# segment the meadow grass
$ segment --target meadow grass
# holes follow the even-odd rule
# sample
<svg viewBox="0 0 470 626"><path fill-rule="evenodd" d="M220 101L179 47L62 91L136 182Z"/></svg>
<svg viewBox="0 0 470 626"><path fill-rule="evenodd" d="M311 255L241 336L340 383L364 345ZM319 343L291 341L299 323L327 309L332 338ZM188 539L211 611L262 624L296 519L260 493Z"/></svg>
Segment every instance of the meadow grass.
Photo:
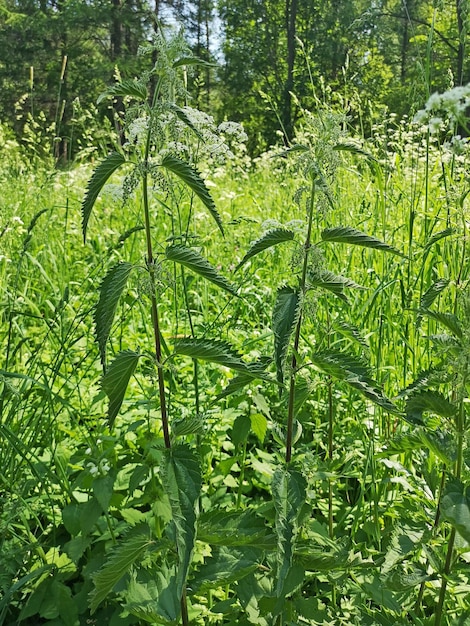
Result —
<svg viewBox="0 0 470 626"><path fill-rule="evenodd" d="M222 548L209 549L211 511L255 514L267 524L283 526L271 500L271 483L282 458L287 400L273 383L258 380L228 396L223 392L235 377L231 369L210 363L199 367L196 391L194 365L183 355L172 360L167 371L167 396L173 421L190 445L197 445L202 459L201 536L194 548L195 577L188 615L193 624L267 624L264 613L290 624L434 624L443 574L451 591L441 623L458 624L470 614L468 595L468 501L445 493L464 512L457 520L449 504L443 508L446 525L439 520L438 508L448 473L467 485L467 464L451 469L459 453L465 455L466 432L445 401L466 408L468 382L458 378L468 365L446 333L456 320L428 313L428 309L459 317L463 326L468 323L461 302L468 288L466 146L459 155L410 122L389 118L367 139L348 137L360 150L349 150L331 185L331 205L324 198L313 218L312 237L328 268L357 282L364 289L345 289L342 301L328 291L307 292L297 357L305 364L296 380L294 456L309 486L299 520L291 520L297 534L297 560L284 594L291 600L276 614L266 572L277 567L270 555L254 569L248 555L249 543L236 552L242 569L211 576L202 565L224 555L220 537L231 533L230 526L218 528ZM133 606L123 583L116 578L93 617L85 606L97 580L106 589L98 573L121 538L151 518L159 542L169 541L162 528L172 515L155 463L163 454L154 368L145 359L136 369L113 429L106 422L107 406L94 331L93 313L103 275L121 260L139 265L118 305L108 348L111 357L130 349L151 350L153 330L146 313L149 288L143 238L142 193L138 188L126 204L117 203L111 187L102 191L90 219L87 244L83 244L80 207L92 169L87 164L57 172L38 162L29 164L12 141L1 166L0 277L1 323L1 561L5 564L1 574L0 624L80 624L94 618L110 624L137 624L152 620ZM185 271L183 291L175 286L182 276L168 265L157 295L164 350L179 336L215 337L229 342L251 363L273 354L272 314L279 286L288 283L299 262L299 249L282 242L235 270L254 241L272 227L300 228L305 220L305 200L294 201L300 176L276 150L251 162L247 157L220 167L208 162L203 174L225 226L224 240L195 199L180 196L176 217L165 211L152 227L160 242L174 236L174 221L189 216L206 259L239 287L237 299ZM398 409L389 413L310 360L321 350L346 351L366 360L375 379ZM348 224L395 247L403 255L383 254L375 248L322 244L322 229ZM185 419L202 416L203 428L184 435ZM127 584L149 584L148 573L128 575ZM445 362L438 381L429 370ZM410 384L422 392L412 406ZM272 550L272 536L258 535ZM251 520L250 532L261 529Z"/></svg>

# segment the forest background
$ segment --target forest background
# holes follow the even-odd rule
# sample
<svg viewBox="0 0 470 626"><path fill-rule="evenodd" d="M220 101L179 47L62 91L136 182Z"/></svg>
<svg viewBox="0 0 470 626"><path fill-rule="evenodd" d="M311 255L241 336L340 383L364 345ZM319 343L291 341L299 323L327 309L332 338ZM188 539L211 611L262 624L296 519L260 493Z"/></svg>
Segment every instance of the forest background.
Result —
<svg viewBox="0 0 470 626"><path fill-rule="evenodd" d="M19 138L37 152L44 144L36 140L38 132L55 140L55 154L67 159L94 142L97 134L103 135L103 118L114 119L109 102L95 103L104 86L114 81L117 71L124 78L132 78L153 65L155 59L138 54L139 46L152 37L159 22L181 23L196 56L213 64L197 69L189 87L193 97L192 106L210 111L220 121L227 119L242 122L248 135L250 153L260 153L278 140L281 128L286 140L292 139L301 101L303 107L313 110L317 98L335 103L367 134L386 109L401 116L412 114L434 92L470 81L470 61L465 52L468 19L465 2L426 0L261 0L200 0L193 2L178 0L145 2L138 0L26 0L0 1L0 120L9 124Z"/></svg>

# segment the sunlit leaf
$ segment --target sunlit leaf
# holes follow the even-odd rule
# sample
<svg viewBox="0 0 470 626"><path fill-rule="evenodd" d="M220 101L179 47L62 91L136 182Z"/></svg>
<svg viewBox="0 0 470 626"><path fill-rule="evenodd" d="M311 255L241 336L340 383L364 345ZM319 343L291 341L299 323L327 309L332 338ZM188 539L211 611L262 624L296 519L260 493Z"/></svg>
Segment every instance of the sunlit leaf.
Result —
<svg viewBox="0 0 470 626"><path fill-rule="evenodd" d="M421 390L421 391L409 397L406 403L406 414L421 419L422 419L423 413L428 412L445 417L453 417L457 412L458 408L440 393L432 390Z"/></svg>
<svg viewBox="0 0 470 626"><path fill-rule="evenodd" d="M282 385L284 378L284 364L291 336L300 313L300 298L299 291L288 286L284 286L278 289L272 317L272 327L274 335L274 350L276 369L278 382Z"/></svg>
<svg viewBox="0 0 470 626"><path fill-rule="evenodd" d="M90 607L91 613L94 613L99 605L106 599L115 586L125 574L129 571L136 561L140 560L152 542L150 535L150 530L146 525L132 530L127 537L121 538L119 542L111 551L107 558L105 563L98 572L92 575L94 585L94 589L90 594Z"/></svg>
<svg viewBox="0 0 470 626"><path fill-rule="evenodd" d="M216 546L212 548L211 557L207 558L202 566L200 566L195 576L191 578L189 586L196 593L202 593L207 590L227 585L240 580L258 568L262 557L260 551L250 547L234 547Z"/></svg>
<svg viewBox="0 0 470 626"><path fill-rule="evenodd" d="M317 287L331 292L341 299L347 302L347 298L344 294L344 288L355 288L364 289L364 288L345 276L336 275L328 270L317 270L308 273L307 278L308 288Z"/></svg>
<svg viewBox="0 0 470 626"><path fill-rule="evenodd" d="M102 364L105 369L106 363L106 346L113 322L119 300L123 291L126 286L128 277L133 267L131 263L123 262L116 265L110 269L101 283L99 300L96 306L94 315L95 329Z"/></svg>
<svg viewBox="0 0 470 626"><path fill-rule="evenodd" d="M236 296L237 294L236 286L231 283L223 276L196 250L182 245L172 245L167 247L165 252L167 259L178 263L184 266L208 280L217 286Z"/></svg>
<svg viewBox="0 0 470 626"><path fill-rule="evenodd" d="M109 367L102 380L102 387L109 399L108 416L108 421L111 428L117 415L121 407L129 381L136 367L141 354L128 350L119 353Z"/></svg>
<svg viewBox="0 0 470 626"><path fill-rule="evenodd" d="M341 226L339 227L329 228L322 231L321 236L322 240L325 241L336 242L350 244L370 248L377 249L395 254L404 257L405 255L395 248L376 238L354 228Z"/></svg>
<svg viewBox="0 0 470 626"><path fill-rule="evenodd" d="M293 240L295 235L293 231L283 228L277 228L270 230L252 244L250 248L238 264L235 270L236 271L242 267L248 260L261 252L278 244L287 241Z"/></svg>
<svg viewBox="0 0 470 626"><path fill-rule="evenodd" d="M216 209L215 204L205 183L198 172L188 164L182 160L172 155L166 155L163 159L161 165L163 167L177 176L197 195L209 211L220 230L223 235L224 233L222 223L220 216Z"/></svg>
<svg viewBox="0 0 470 626"><path fill-rule="evenodd" d="M445 313L437 311L433 311L429 309L422 309L421 311L422 315L433 319L444 326L454 334L457 338L461 339L463 335L462 328L459 320L457 316L451 313Z"/></svg>
<svg viewBox="0 0 470 626"><path fill-rule="evenodd" d="M147 99L148 94L146 86L143 83L136 79L127 79L129 80L124 80L108 88L98 97L97 102L99 104L109 97L132 97L144 101Z"/></svg>
<svg viewBox="0 0 470 626"><path fill-rule="evenodd" d="M460 481L455 479L449 481L446 486L441 501L440 510L443 518L449 522L467 542L470 542L470 486L466 486Z"/></svg>
<svg viewBox="0 0 470 626"><path fill-rule="evenodd" d="M84 199L81 206L82 216L82 229L84 241L86 240L86 235L87 227L90 215L97 198L103 187L114 172L125 162L125 158L119 153L113 152L104 159L97 167L88 183Z"/></svg>

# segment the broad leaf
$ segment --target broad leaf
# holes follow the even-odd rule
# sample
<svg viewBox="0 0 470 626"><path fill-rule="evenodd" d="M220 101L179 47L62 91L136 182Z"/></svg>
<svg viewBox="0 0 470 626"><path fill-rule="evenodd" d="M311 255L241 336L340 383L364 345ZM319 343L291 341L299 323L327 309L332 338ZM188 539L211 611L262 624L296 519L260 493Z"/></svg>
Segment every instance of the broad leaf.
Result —
<svg viewBox="0 0 470 626"><path fill-rule="evenodd" d="M434 311L427 309L422 309L421 312L423 315L428 317L447 327L457 338L462 339L463 334L460 322L457 316L451 313L443 313L438 311Z"/></svg>
<svg viewBox="0 0 470 626"><path fill-rule="evenodd" d="M173 437L183 436L196 433L200 434L204 432L205 421L203 415L196 415L187 417L176 420L173 420L171 430Z"/></svg>
<svg viewBox="0 0 470 626"><path fill-rule="evenodd" d="M313 272L309 272L307 278L309 288L316 287L324 289L333 293L338 297L347 303L347 299L343 292L345 287L364 289L364 288L350 279L341 275L337 275L327 270L318 270Z"/></svg>
<svg viewBox="0 0 470 626"><path fill-rule="evenodd" d="M297 470L287 469L277 469L274 473L272 481L272 493L276 513L275 524L277 539L277 557L278 567L276 589L276 596L280 595L292 564L296 536L298 529L298 519L306 498L306 482L304 478Z"/></svg>
<svg viewBox="0 0 470 626"><path fill-rule="evenodd" d="M351 227L337 227L325 229L321 234L322 241L337 242L356 245L385 251L404 257L405 255L395 248L376 238Z"/></svg>
<svg viewBox="0 0 470 626"><path fill-rule="evenodd" d="M99 104L108 97L122 97L129 96L144 101L147 99L148 94L146 86L136 79L128 79L130 80L125 80L110 87L98 97L97 103Z"/></svg>
<svg viewBox="0 0 470 626"><path fill-rule="evenodd" d="M275 545L274 537L267 534L267 528L262 518L256 515L254 511L247 509L243 511L231 511L231 512L211 510L201 515L198 526L198 540L203 541L211 545L228 546L246 546L250 545L260 549L274 549Z"/></svg>
<svg viewBox="0 0 470 626"><path fill-rule="evenodd" d="M231 283L214 268L200 253L193 249L182 245L172 245L167 247L165 252L167 259L178 263L188 268L211 282L221 288L236 296L236 287Z"/></svg>
<svg viewBox="0 0 470 626"><path fill-rule="evenodd" d="M110 269L101 283L99 300L96 306L94 317L95 323L95 331L99 347L101 362L104 369L106 366L106 346L113 322L118 303L122 293L127 283L128 277L133 267L131 263L123 262L116 265Z"/></svg>
<svg viewBox="0 0 470 626"><path fill-rule="evenodd" d="M283 228L275 228L267 232L260 238L253 243L243 258L238 264L234 271L236 271L242 267L248 260L261 252L282 242L293 240L295 235L293 231Z"/></svg>
<svg viewBox="0 0 470 626"><path fill-rule="evenodd" d="M161 165L163 167L177 176L195 193L207 208L217 224L222 234L224 234L222 223L220 216L216 209L215 204L206 185L198 172L189 165L180 159L172 155L168 155L163 158Z"/></svg>
<svg viewBox="0 0 470 626"><path fill-rule="evenodd" d="M176 594L175 579L176 581L175 568L162 563L157 570L153 570L153 576L145 582L139 582L134 574L123 595L127 599L124 609L144 622L155 624L163 624L167 626L177 626L181 608L180 601Z"/></svg>
<svg viewBox="0 0 470 626"><path fill-rule="evenodd" d="M451 523L451 524L467 542L470 542L470 486L464 486L459 480L453 480L448 482L445 488L440 507L442 517Z"/></svg>
<svg viewBox="0 0 470 626"><path fill-rule="evenodd" d="M441 278L434 282L427 290L422 296L420 302L420 309L428 309L432 305L435 300L445 288L449 285L450 281L449 279Z"/></svg>
<svg viewBox="0 0 470 626"><path fill-rule="evenodd" d="M198 359L213 362L250 376L252 378L260 378L270 380L269 376L264 373L264 367L257 363L253 364L248 364L244 362L238 352L235 351L231 345L223 341L206 339L188 338L177 341L175 345L175 354L185 355L194 359Z"/></svg>
<svg viewBox="0 0 470 626"><path fill-rule="evenodd" d="M325 373L332 377L343 381L360 392L367 398L391 413L399 413L397 407L384 394L377 383L369 376L368 368L361 360L354 356L346 353L330 351L324 352L314 353L311 357L313 364Z"/></svg>
<svg viewBox="0 0 470 626"><path fill-rule="evenodd" d="M121 407L128 384L131 377L135 370L140 354L129 350L119 352L102 379L102 387L109 399L108 416L109 425L112 426L117 415Z"/></svg>
<svg viewBox="0 0 470 626"><path fill-rule="evenodd" d="M104 601L117 583L130 569L136 561L140 560L148 548L152 543L148 527L141 527L132 531L127 537L121 538L119 544L113 548L105 563L98 572L92 575L94 584L94 588L90 595L90 606L91 614L95 612L100 603Z"/></svg>
<svg viewBox="0 0 470 626"><path fill-rule="evenodd" d="M423 412L429 412L444 417L453 417L457 412L458 408L440 393L432 390L423 390L418 393L409 397L406 403L406 414L410 417L422 421Z"/></svg>
<svg viewBox="0 0 470 626"><path fill-rule="evenodd" d="M125 162L125 158L119 153L113 152L104 159L97 167L88 183L85 196L81 206L82 216L82 229L84 241L86 241L86 235L87 227L90 215L97 198L103 187L114 172Z"/></svg>
<svg viewBox="0 0 470 626"><path fill-rule="evenodd" d="M241 579L257 569L260 563L261 557L260 551L253 548L245 547L233 547L217 546L212 548L212 554L198 570L196 574L190 581L190 588L196 593L202 593L210 589L214 589L224 585L228 585Z"/></svg>
<svg viewBox="0 0 470 626"><path fill-rule="evenodd" d="M272 325L274 336L274 355L278 382L282 385L284 378L284 364L291 336L300 313L300 298L299 291L288 286L284 286L278 289L273 312Z"/></svg>
<svg viewBox="0 0 470 626"><path fill-rule="evenodd" d="M198 510L198 501L201 489L202 481L199 463L194 453L186 446L177 445L166 451L163 466L163 479L166 493L169 497L173 520L176 530L176 540L179 565L175 582L177 597L181 599L186 582L196 538L196 525Z"/></svg>

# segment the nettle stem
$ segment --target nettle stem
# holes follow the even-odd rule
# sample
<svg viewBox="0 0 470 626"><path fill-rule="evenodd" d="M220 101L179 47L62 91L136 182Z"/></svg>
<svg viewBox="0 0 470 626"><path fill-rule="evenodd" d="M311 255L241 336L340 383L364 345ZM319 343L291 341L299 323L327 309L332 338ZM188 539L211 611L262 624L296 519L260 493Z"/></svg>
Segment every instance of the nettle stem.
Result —
<svg viewBox="0 0 470 626"><path fill-rule="evenodd" d="M293 346L293 354L291 364L290 386L289 391L288 411L286 441L286 453L285 458L287 464L291 461L292 451L293 428L295 407L295 388L297 365L297 359L302 322L302 308L300 311L295 330ZM307 233L304 248L304 255L302 273L300 281L299 290L301 301L301 305L306 292L308 262L309 253L311 246L311 237L315 199L315 178L313 178L312 183L308 213L308 222Z"/></svg>

